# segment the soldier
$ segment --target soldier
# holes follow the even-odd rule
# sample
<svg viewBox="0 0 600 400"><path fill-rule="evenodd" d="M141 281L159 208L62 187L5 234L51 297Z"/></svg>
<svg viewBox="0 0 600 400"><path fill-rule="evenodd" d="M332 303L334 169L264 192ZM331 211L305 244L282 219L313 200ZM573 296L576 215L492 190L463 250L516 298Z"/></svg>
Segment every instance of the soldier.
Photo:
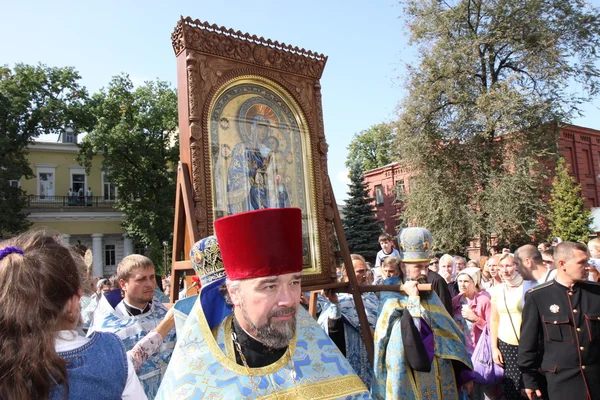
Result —
<svg viewBox="0 0 600 400"><path fill-rule="evenodd" d="M555 280L536 287L528 292L524 308L518 360L523 376L525 391L530 400L542 395L540 388L541 376L537 370L544 370L548 385L548 398L553 399L600 399L600 381L598 377L600 373L600 285L587 281L589 270L589 252L584 243L564 242L556 245L554 257L558 273ZM543 349L539 345L543 339Z"/></svg>

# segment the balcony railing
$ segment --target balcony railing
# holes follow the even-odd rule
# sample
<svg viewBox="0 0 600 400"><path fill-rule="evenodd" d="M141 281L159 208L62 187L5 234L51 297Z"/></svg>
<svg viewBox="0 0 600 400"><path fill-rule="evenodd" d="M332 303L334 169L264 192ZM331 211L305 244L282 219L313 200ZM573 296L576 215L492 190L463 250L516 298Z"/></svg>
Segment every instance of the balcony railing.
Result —
<svg viewBox="0 0 600 400"><path fill-rule="evenodd" d="M61 207L76 209L101 208L113 208L115 203L115 199L106 198L102 196L86 196L82 197L74 196L58 196L36 195L27 195L28 202L27 207L36 208L63 208Z"/></svg>

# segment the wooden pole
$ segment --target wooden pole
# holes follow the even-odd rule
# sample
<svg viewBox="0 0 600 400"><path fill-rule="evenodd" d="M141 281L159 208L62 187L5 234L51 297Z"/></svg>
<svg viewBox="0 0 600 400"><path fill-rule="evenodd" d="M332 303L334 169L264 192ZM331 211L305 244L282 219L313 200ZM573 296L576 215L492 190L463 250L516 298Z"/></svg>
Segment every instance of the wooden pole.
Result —
<svg viewBox="0 0 600 400"><path fill-rule="evenodd" d="M348 285L349 291L353 296L356 309L362 334L362 338L366 348L371 366L374 364L374 344L372 332L369 325L364 305L352 262L350 257L350 253L343 228L341 219L331 184L329 181L329 186L331 189L331 195L333 204L334 216L334 224L348 280Z"/></svg>
<svg viewBox="0 0 600 400"><path fill-rule="evenodd" d="M310 292L309 303L309 313L312 317L316 319L317 309L317 297L319 292L317 291L312 291Z"/></svg>

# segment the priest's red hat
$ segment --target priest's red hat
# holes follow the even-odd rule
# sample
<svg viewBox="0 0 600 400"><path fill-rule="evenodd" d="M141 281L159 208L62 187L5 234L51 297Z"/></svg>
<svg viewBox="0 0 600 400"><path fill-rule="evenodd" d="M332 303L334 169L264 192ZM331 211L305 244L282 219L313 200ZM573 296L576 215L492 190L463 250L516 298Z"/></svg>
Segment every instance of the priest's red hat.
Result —
<svg viewBox="0 0 600 400"><path fill-rule="evenodd" d="M240 213L218 219L214 224L225 270L228 279L235 280L273 276L302 271L302 217L300 208L273 208Z"/></svg>

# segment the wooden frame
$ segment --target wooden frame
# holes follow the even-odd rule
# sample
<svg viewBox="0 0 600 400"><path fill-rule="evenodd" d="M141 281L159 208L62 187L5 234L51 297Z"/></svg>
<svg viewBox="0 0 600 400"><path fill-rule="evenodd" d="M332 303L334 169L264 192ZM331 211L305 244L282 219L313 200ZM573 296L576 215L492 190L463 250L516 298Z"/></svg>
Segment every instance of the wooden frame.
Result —
<svg viewBox="0 0 600 400"><path fill-rule="evenodd" d="M244 106L249 109L256 104L272 110L271 121L279 131L279 140L287 136L283 133L288 125L299 141L297 147L289 146L284 155L301 154L301 163L293 165L302 167L302 174L296 174L292 196L300 193L290 205L302 207L304 219L303 232L306 238L305 265L303 284L309 286L332 283L336 278L335 269L339 256L334 225L334 203L327 168L327 146L324 133L319 79L327 60L324 55L315 53L188 18L181 18L172 35L173 47L177 58L178 80L180 143L180 159L183 165L189 165L193 207L192 217L196 222L199 239L213 234L214 219L227 213L230 203L223 202L223 189L230 183L222 178L216 179L218 156L226 144L233 154L235 144L242 142L247 135L241 126L251 124L248 116L253 112L241 112ZM248 88L262 88L264 93L244 97L240 102L247 101L246 105L225 102L223 109L215 112L227 91L244 86ZM235 134L222 140L220 134L226 131L225 127ZM232 111L226 114L229 103ZM173 253L181 251L179 246Z"/></svg>

